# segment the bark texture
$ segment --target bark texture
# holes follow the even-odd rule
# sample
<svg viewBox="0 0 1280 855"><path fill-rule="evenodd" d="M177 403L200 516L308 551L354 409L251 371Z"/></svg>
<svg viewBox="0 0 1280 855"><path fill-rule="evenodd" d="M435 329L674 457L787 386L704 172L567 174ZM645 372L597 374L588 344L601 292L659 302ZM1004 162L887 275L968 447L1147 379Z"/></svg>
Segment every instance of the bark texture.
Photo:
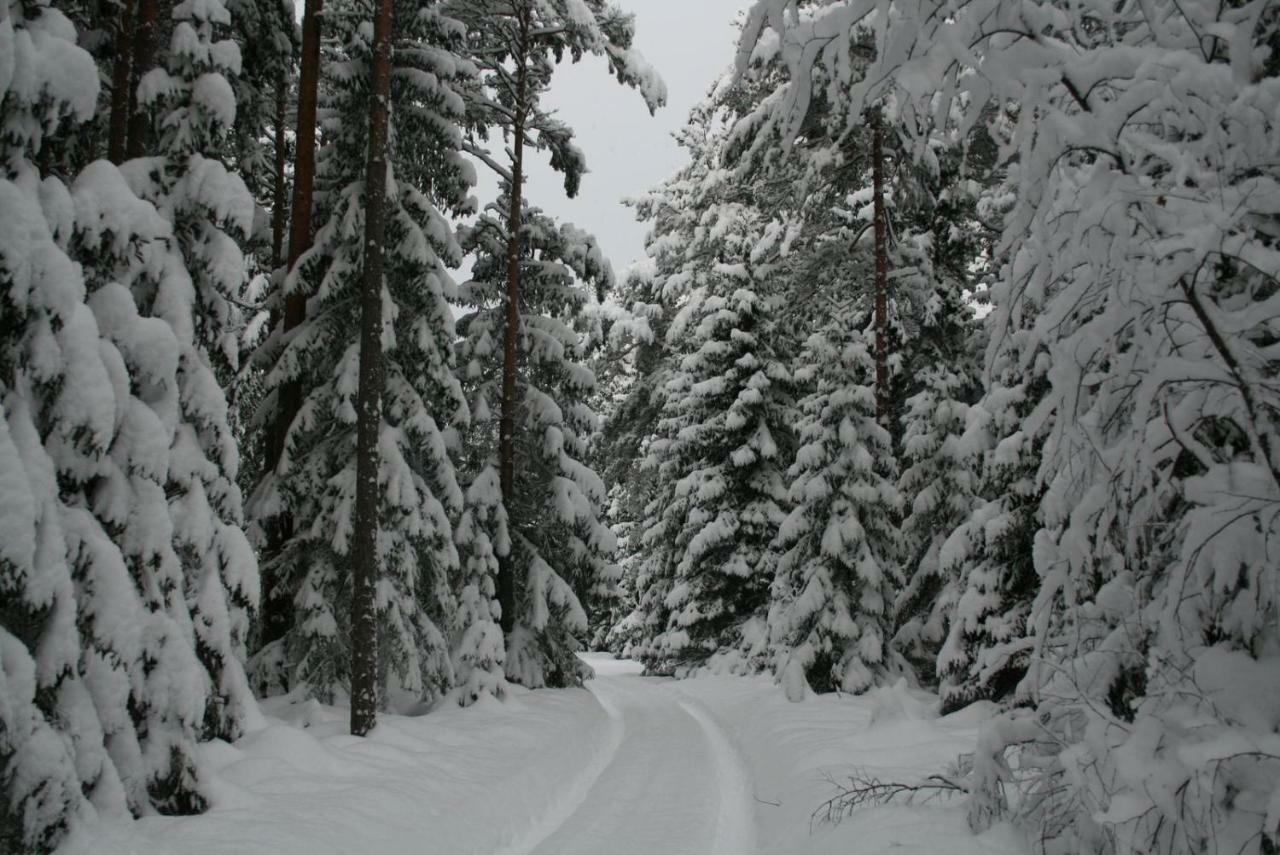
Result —
<svg viewBox="0 0 1280 855"><path fill-rule="evenodd" d="M383 270L385 223L392 11L391 0L379 0L375 15L371 80L371 93L366 180L364 262L361 296L359 383L357 411L356 503L351 618L351 734L365 737L376 724L378 697L377 674L377 616L375 590L379 571L378 532L380 526L378 476L379 465L378 438L381 421L383 358L381 343Z"/></svg>
<svg viewBox="0 0 1280 855"><path fill-rule="evenodd" d="M284 250L284 242L287 220L287 192L286 171L288 152L286 129L288 106L288 72L282 67L277 79L276 107L274 137L272 236L273 267L278 268L285 263Z"/></svg>
<svg viewBox="0 0 1280 855"><path fill-rule="evenodd" d="M124 162L127 152L128 128L130 115L133 44L133 34L135 5L134 0L125 0L121 4L113 45L115 54L112 65L111 96L108 130L108 159L114 164L118 165Z"/></svg>
<svg viewBox="0 0 1280 855"><path fill-rule="evenodd" d="M323 0L305 0L298 89L297 124L295 143L294 181L289 234L288 265L292 272L300 257L313 244L312 220L316 151L316 131L321 32ZM286 434L301 404L301 386L293 381L283 384L279 395L276 431L278 445L270 462L273 467L278 462ZM306 300L302 293L287 293L284 301L283 330L286 334L304 321Z"/></svg>

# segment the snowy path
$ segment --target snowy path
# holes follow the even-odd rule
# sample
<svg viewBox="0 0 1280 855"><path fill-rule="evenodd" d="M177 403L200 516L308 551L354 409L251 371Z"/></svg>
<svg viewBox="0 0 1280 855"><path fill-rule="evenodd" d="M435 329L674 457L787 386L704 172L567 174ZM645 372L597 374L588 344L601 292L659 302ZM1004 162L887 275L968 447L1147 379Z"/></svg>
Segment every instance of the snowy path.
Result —
<svg viewBox="0 0 1280 855"><path fill-rule="evenodd" d="M750 788L743 766L725 736L706 713L681 695L673 683L637 677L633 663L593 661L599 675L587 685L618 725L617 737L591 781L575 781L573 802L532 840L510 850L511 855L625 855L748 855L755 850Z"/></svg>
<svg viewBox="0 0 1280 855"><path fill-rule="evenodd" d="M80 828L56 855L563 855L864 855L1026 855L1030 847L1011 828L1002 825L979 837L968 833L963 800L864 808L839 825L810 825L812 810L833 795L833 783L857 768L893 780L916 780L944 768L973 746L990 710L981 705L938 719L932 697L903 687L880 689L859 697L826 695L791 704L769 677L709 677L677 681L639 677L640 665L599 654L585 655L598 674L581 690L514 692L506 699L414 717L385 714L368 739L349 736L347 709L279 698L264 703L262 721L236 745L213 741L200 748L211 809L200 816L108 817Z"/></svg>

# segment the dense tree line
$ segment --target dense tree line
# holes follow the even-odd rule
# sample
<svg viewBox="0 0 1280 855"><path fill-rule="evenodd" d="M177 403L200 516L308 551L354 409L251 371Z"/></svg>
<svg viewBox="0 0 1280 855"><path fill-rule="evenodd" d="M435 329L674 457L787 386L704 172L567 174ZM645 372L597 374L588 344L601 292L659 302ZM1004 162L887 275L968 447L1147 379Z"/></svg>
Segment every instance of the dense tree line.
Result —
<svg viewBox="0 0 1280 855"><path fill-rule="evenodd" d="M367 734L381 708L415 712L527 687L580 685L587 672L575 655L589 640L641 659L653 674L772 673L790 699L907 681L937 689L943 712L984 700L1001 707L958 776L975 830L1012 815L1045 852L1273 852L1279 844L1280 701L1258 688L1280 681L1280 247L1280 8L1265 0L1054 3L1049 0L759 0L743 20L737 63L689 116L686 167L633 204L651 228L647 259L618 280L591 235L547 216L525 192L529 160L544 157L576 194L586 158L544 100L559 64L593 53L653 110L664 89L633 48L634 21L602 0L310 0L297 28L290 3L25 0L0 9L0 851L46 852L93 816L199 813L207 804L196 744L239 737L257 717L253 696L288 691L350 706L352 733ZM477 168L497 175L497 198L472 201Z"/></svg>
<svg viewBox="0 0 1280 855"><path fill-rule="evenodd" d="M592 237L522 202L525 150L547 152L573 195L586 165L571 131L539 106L558 64L595 53L654 109L664 101L663 86L632 47L633 19L601 0L434 2L308 0L299 29L290 3L33 0L0 7L0 104L4 172L0 179L0 399L0 851L46 852L92 816L194 813L208 805L196 747L202 739L236 739L257 717L252 694L286 690L350 703L352 733L368 733L379 709L411 710L505 693L508 684L574 686L585 676L574 656L586 639L585 603L613 591L613 536L603 522L606 487L584 459L596 427L590 357L602 340L597 308L614 281ZM477 163L499 171L502 197L473 210ZM459 288L451 275L472 253L475 279ZM504 165L491 136L508 144L515 160ZM470 315L455 329L455 306Z"/></svg>
<svg viewBox="0 0 1280 855"><path fill-rule="evenodd" d="M773 672L790 698L831 690L858 692L903 678L938 689L944 713L981 699L1002 707L954 783L967 792L975 830L1012 816L1043 852L1274 852L1279 844L1280 703L1251 687L1276 683L1280 618L1280 360L1280 207L1280 7L1268 2L1059 3L1036 0L759 0L743 21L738 62L692 116L687 168L636 204L651 226L648 265L623 282L636 322L600 457L633 461L614 487L611 519L623 545L625 607L611 642L658 673L681 675L702 669Z"/></svg>

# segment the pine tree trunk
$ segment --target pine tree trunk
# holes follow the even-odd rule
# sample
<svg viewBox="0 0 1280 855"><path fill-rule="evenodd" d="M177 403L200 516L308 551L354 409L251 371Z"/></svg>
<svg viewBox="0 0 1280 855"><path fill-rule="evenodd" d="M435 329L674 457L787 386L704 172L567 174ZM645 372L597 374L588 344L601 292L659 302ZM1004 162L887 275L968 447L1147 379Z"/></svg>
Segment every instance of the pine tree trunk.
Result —
<svg viewBox="0 0 1280 855"><path fill-rule="evenodd" d="M115 54L112 67L112 85L108 131L108 159L117 166L126 160L128 124L130 115L134 14L134 0L123 0L113 43Z"/></svg>
<svg viewBox="0 0 1280 855"><path fill-rule="evenodd" d="M522 215L523 167L528 90L527 48L529 38L530 20L527 10L520 10L519 14L519 33L515 59L518 65L516 98L513 134L513 166L508 220L507 271L507 297L499 445L500 484L504 505L510 510L514 499L516 387L516 368L519 328L519 299ZM509 637L515 625L517 591L514 549L500 563L498 590L503 633Z"/></svg>
<svg viewBox="0 0 1280 855"><path fill-rule="evenodd" d="M157 50L157 25L159 14L159 0L139 0L137 9L132 50L133 58L128 95L129 115L127 133L126 156L130 159L146 156L147 152L150 120L146 109L137 103L137 90L142 77L155 66Z"/></svg>
<svg viewBox="0 0 1280 855"><path fill-rule="evenodd" d="M288 149L285 124L287 119L288 95L287 91L288 73L283 65L277 79L276 109L274 143L274 172L272 230L273 267L278 268L285 263L284 252L284 241L287 218L286 198L287 194L286 172Z"/></svg>
<svg viewBox="0 0 1280 855"><path fill-rule="evenodd" d="M882 129L880 110L876 108L872 115L872 140L874 216L875 264L876 269L874 302L876 410L877 420L887 429L889 420L888 324L887 318L888 267L887 218L885 204L885 182L883 166L883 152Z"/></svg>
<svg viewBox="0 0 1280 855"><path fill-rule="evenodd" d="M293 270L302 254L311 246L316 144L316 131L323 0L305 0L298 83L293 192L290 209L287 264L289 272ZM281 590L274 562L267 560L262 563L263 571L262 589L264 593L261 613L262 643L269 643L286 635L292 624L292 591ZM301 405L302 389L300 382L292 380L283 383L278 394L275 422L269 433L266 465L267 472L275 470L282 456L288 431ZM306 297L299 293L290 293L284 297L282 324L285 335L305 319ZM268 559L278 556L284 543L292 535L292 520L286 513L276 520L269 533L270 541L266 550ZM281 152L277 149L277 164Z"/></svg>
<svg viewBox="0 0 1280 855"><path fill-rule="evenodd" d="M366 212L363 279L361 293L361 336L357 417L356 505L355 509L354 572L351 607L351 734L362 737L375 727L377 708L377 622L375 590L379 569L377 538L379 528L378 449L383 379L383 361L381 345L382 310L381 299L383 275L391 50L392 0L379 0L375 16L371 78L371 98L368 142L369 150L365 187Z"/></svg>
<svg viewBox="0 0 1280 855"><path fill-rule="evenodd" d="M289 238L288 264L291 272L312 242L312 224L318 90L320 66L321 18L323 10L323 0L306 0L304 15L299 77L294 179ZM273 468L278 462L285 436L301 404L301 388L299 383L290 380L281 388L278 400L276 431L279 445L268 464ZM286 334L305 319L306 298L302 293L289 293L284 299L283 330Z"/></svg>

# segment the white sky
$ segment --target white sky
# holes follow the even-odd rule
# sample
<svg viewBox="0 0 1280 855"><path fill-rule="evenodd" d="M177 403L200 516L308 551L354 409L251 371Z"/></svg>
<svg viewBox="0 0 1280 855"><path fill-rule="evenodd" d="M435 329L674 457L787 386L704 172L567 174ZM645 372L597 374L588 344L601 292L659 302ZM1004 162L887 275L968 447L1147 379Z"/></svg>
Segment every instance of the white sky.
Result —
<svg viewBox="0 0 1280 855"><path fill-rule="evenodd" d="M634 197L657 185L682 166L686 157L671 135L685 124L689 110L702 99L719 73L729 67L734 57L737 13L751 5L754 0L614 0L619 6L636 14L636 47L664 78L668 88L668 104L651 117L639 93L618 83L601 58L588 57L578 64L565 63L556 71L547 104L576 132L576 143L585 153L590 173L584 176L578 198L566 199L561 179L547 166L545 156L534 156L526 168L529 175L528 202L564 222L570 222L594 234L619 275L644 253L645 224L635 222L633 210L621 204L624 198ZM496 184L481 166L481 183L474 191L483 205L494 197Z"/></svg>

